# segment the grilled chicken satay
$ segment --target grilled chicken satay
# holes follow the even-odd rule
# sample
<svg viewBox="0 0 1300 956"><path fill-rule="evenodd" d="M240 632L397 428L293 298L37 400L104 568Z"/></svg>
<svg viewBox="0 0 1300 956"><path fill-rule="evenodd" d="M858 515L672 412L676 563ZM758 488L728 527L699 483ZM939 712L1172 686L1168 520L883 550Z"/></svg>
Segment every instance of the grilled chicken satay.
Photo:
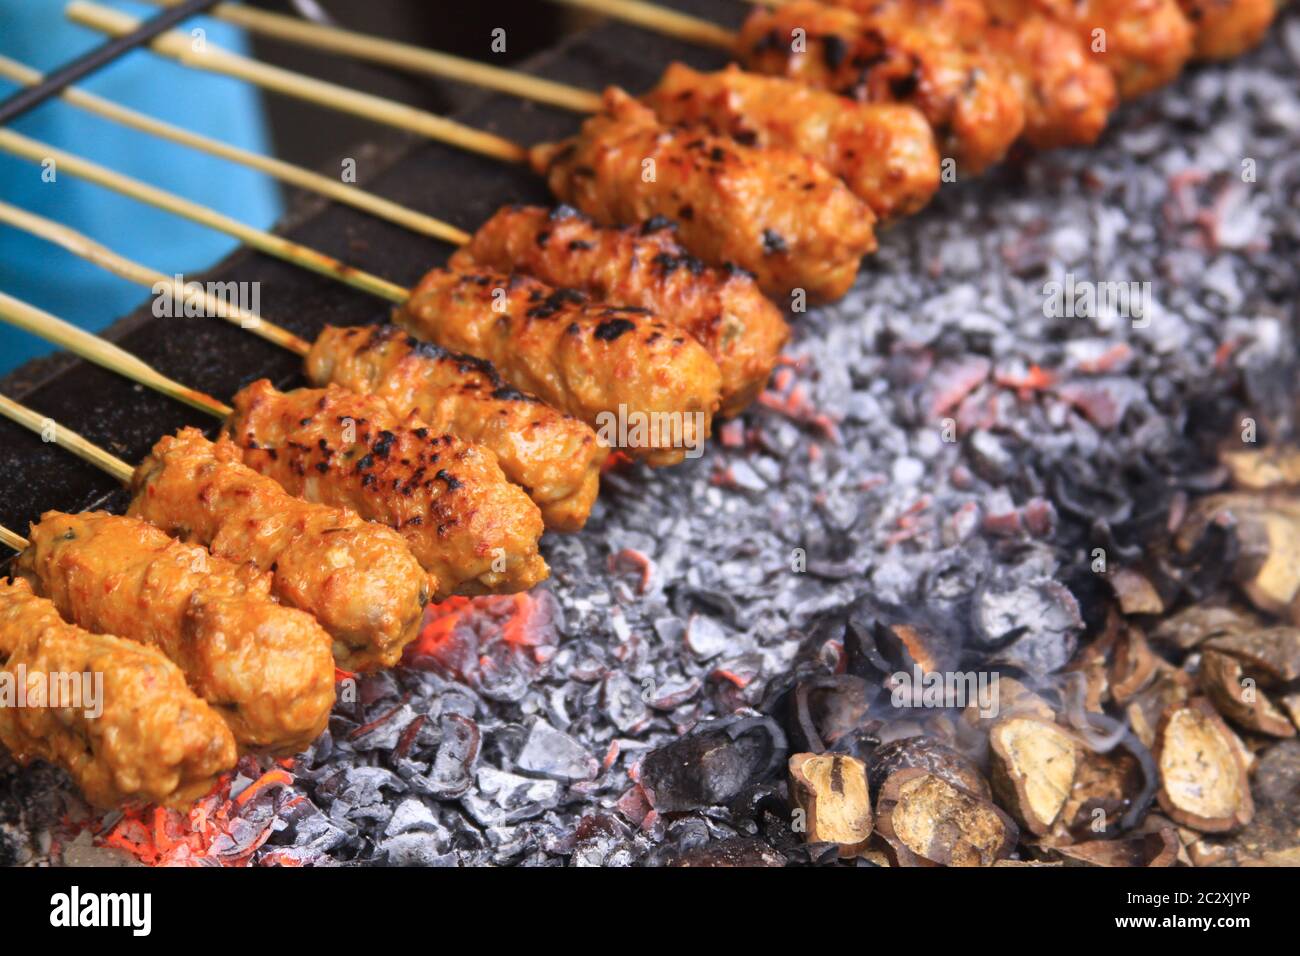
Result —
<svg viewBox="0 0 1300 956"><path fill-rule="evenodd" d="M898 103L861 103L781 77L747 73L734 64L719 72L700 73L681 63L671 64L654 90L642 98L663 122L674 125L701 126L749 145L787 149L810 156L842 179L881 221L916 213L932 198L940 183L940 159L928 121L916 108Z"/></svg>
<svg viewBox="0 0 1300 956"><path fill-rule="evenodd" d="M350 510L296 499L275 482L241 463L241 449L225 439L214 444L194 428L161 439L137 469L133 481L134 497L127 514L147 520L171 535L208 547L212 553L240 564L246 562L272 574L272 591L282 602L313 614L333 639L333 652L337 666L354 671L396 664L405 645L417 636L425 605L435 587L396 530L364 520Z"/></svg>
<svg viewBox="0 0 1300 956"><path fill-rule="evenodd" d="M1011 20L1035 12L1054 18L1074 29L1096 59L1114 74L1121 98L1130 99L1151 91L1175 79L1193 52L1195 37L1192 26L1176 0L989 0L990 10L1001 19Z"/></svg>
<svg viewBox="0 0 1300 956"><path fill-rule="evenodd" d="M1197 58L1215 60L1231 58L1240 55L1258 44L1275 18L1279 5L1278 0L1179 0L1180 7L1195 30L1194 54Z"/></svg>
<svg viewBox="0 0 1300 956"><path fill-rule="evenodd" d="M588 425L505 383L489 363L418 340L393 325L344 328L326 327L316 340L304 364L307 376L315 385L335 384L356 392L379 396L399 417L416 416L437 433L447 432L493 451L506 477L524 490L539 508L547 529L577 532L585 523L598 493L600 468L608 453Z"/></svg>
<svg viewBox="0 0 1300 956"><path fill-rule="evenodd" d="M651 109L614 88L606 91L603 110L589 118L576 138L533 148L532 161L556 195L606 225L642 221L660 216L679 224L678 240L694 255L716 265L731 263L754 274L763 290L779 298L801 288L813 303L841 298L853 282L862 256L876 249L873 212L834 175L811 158L787 150L757 149L699 130L669 128L660 123Z"/></svg>
<svg viewBox="0 0 1300 956"><path fill-rule="evenodd" d="M818 89L834 91L862 101L907 103L919 109L931 124L944 154L956 158L963 173L978 174L1003 157L1024 128L1025 112L1020 91L997 56L975 44L963 44L925 26L886 17L865 18L851 10L805 0L795 0L775 9L756 9L741 27L737 55L745 66L760 73L790 77Z"/></svg>
<svg viewBox="0 0 1300 956"><path fill-rule="evenodd" d="M395 316L395 321L417 337L490 361L507 381L591 425L606 446L618 447L654 466L674 464L701 447L710 434L712 416L719 404L720 376L717 365L694 338L640 308L591 304L580 291L553 288L525 275L469 274L440 269L427 273Z"/></svg>
<svg viewBox="0 0 1300 956"><path fill-rule="evenodd" d="M358 394L337 386L279 392L264 378L244 388L233 398L234 413L226 424L226 433L241 448L244 464L275 480L292 495L352 510L364 518L398 530L417 559L438 583L437 601L454 594L469 595L527 590L550 573L537 548L544 527L539 510L522 490L508 481L491 451L448 434L438 434L417 418L398 416L379 396Z"/></svg>
<svg viewBox="0 0 1300 956"><path fill-rule="evenodd" d="M334 669L329 634L306 612L278 604L270 595L270 576L169 537L165 532L141 520L98 512L71 514L50 511L30 529L30 545L16 560L16 572L28 581L36 593L49 598L64 618L90 631L120 636L158 649L181 669L190 687L225 719L240 746L280 753L296 753L322 732L334 701Z"/></svg>
<svg viewBox="0 0 1300 956"><path fill-rule="evenodd" d="M1061 21L1033 13L1011 20L995 20L985 32L990 49L1001 58L1020 89L1025 102L1025 140L1035 148L1046 149L1064 146L1091 145L1101 134L1119 100L1116 81L1111 72L1093 56L1075 31Z"/></svg>
<svg viewBox="0 0 1300 956"><path fill-rule="evenodd" d="M750 276L737 270L711 267L690 255L675 239L675 225L663 218L632 227L601 226L569 205L553 208L504 206L475 233L470 243L454 254L448 266L455 271L523 272L556 287L581 289L597 300L645 308L687 332L709 352L721 371L721 415L730 416L741 412L763 389L789 336L789 327L778 309L763 295Z"/></svg>
<svg viewBox="0 0 1300 956"><path fill-rule="evenodd" d="M117 637L92 633L63 620L51 601L34 595L27 580L0 581L0 670L15 681L46 675L85 676L100 682L97 701L44 698L44 704L0 708L0 741L21 765L39 758L66 769L89 802L101 807L116 806L130 799L183 807L212 789L218 775L234 766L237 757L235 741L228 726L210 706L190 690L180 669L156 649Z"/></svg>

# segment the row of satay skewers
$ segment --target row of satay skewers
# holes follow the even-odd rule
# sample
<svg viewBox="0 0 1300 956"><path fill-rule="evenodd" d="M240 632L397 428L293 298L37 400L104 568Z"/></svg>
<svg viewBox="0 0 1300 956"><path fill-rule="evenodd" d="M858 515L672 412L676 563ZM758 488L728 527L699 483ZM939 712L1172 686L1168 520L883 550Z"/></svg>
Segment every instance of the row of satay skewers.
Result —
<svg viewBox="0 0 1300 956"><path fill-rule="evenodd" d="M331 179L176 128L75 89L63 99L116 121L250 166L464 248L411 290L9 130L0 130L0 148L171 211L397 304L395 325L324 329L314 344L37 215L0 203L0 218L142 284L171 292L304 357L310 387L281 393L263 379L240 391L230 406L171 380L110 344L0 293L0 317L225 421L218 442L191 428L163 438L135 469L63 428L57 441L131 486L129 515L46 513L25 539L9 531L18 580L0 585L0 658L8 669L104 672L111 703L102 718L81 718L73 709L0 709L0 739L21 761L41 756L66 766L93 802L185 801L205 791L241 749L293 753L322 731L333 701L334 664L350 671L392 665L416 634L428 599L527 589L549 573L537 547L543 529L579 530L592 507L608 448L593 429L608 414L676 417L673 441L652 430L624 453L655 466L674 464L710 432L713 414L736 415L763 389L788 334L783 314L764 294L829 302L845 293L874 241L873 224L921 209L937 188L944 154L973 174L999 159L1019 137L1039 146L1092 142L1117 100L1170 79L1191 54L1233 54L1255 42L1270 19L1255 0L1054 3L1050 0L802 0L756 11L738 35L647 4L613 0L566 0L729 49L752 70L702 74L676 64L642 101L611 89L604 96L394 43L228 4L214 12L252 29L393 65L469 80L594 115L570 141L528 149L434 115L238 57L173 32L154 42L154 51L506 160L532 162L567 206L503 209L474 235ZM78 1L71 18L120 36L136 21ZM50 423L6 398L0 412L36 430ZM28 85L41 79L34 70L0 58L0 74ZM1083 44L1099 28L1110 39L1102 54Z"/></svg>

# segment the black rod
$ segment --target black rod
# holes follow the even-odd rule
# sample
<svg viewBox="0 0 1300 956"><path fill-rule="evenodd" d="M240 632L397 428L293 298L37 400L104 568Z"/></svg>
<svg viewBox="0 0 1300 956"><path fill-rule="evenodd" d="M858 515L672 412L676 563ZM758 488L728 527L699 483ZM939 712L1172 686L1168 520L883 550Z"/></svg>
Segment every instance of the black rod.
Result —
<svg viewBox="0 0 1300 956"><path fill-rule="evenodd" d="M100 45L52 72L40 83L24 88L0 102L0 126L4 126L53 97L58 95L75 82L107 65L128 52L146 44L184 19L206 11L221 0L187 0L183 4L166 10L146 21L130 33L118 38L110 38Z"/></svg>

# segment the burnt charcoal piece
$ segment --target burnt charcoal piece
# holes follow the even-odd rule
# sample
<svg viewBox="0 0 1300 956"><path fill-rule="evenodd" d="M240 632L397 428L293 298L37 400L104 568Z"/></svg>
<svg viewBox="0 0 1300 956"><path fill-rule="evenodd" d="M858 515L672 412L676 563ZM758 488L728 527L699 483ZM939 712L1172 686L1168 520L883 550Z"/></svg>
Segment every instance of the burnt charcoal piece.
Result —
<svg viewBox="0 0 1300 956"><path fill-rule="evenodd" d="M1037 675L1050 674L1065 666L1074 655L1083 624L1078 604L1069 590L1056 580L1041 578L1026 583L999 581L986 582L978 591L972 605L972 623L981 643L993 652L993 661L1018 668L1027 673Z"/></svg>
<svg viewBox="0 0 1300 956"><path fill-rule="evenodd" d="M816 753L838 748L837 743L846 735L859 729L879 688L870 685L858 676L846 675L827 675L800 682L788 697L791 712L789 728L792 745L795 749Z"/></svg>
<svg viewBox="0 0 1300 956"><path fill-rule="evenodd" d="M776 722L766 717L738 717L702 723L687 735L649 753L642 762L640 781L653 807L660 812L680 812L729 803L752 784L768 777L784 764L787 756L786 737Z"/></svg>
<svg viewBox="0 0 1300 956"><path fill-rule="evenodd" d="M760 840L741 837L725 838L683 851L666 853L659 861L664 865L678 867L716 867L729 868L784 867L787 862L785 856Z"/></svg>
<svg viewBox="0 0 1300 956"><path fill-rule="evenodd" d="M910 673L918 666L923 673L947 672L955 669L960 662L962 646L961 638L939 614L923 609L904 609L865 599L858 602L850 612L846 624L844 639L848 672L874 682L877 677L901 671Z"/></svg>
<svg viewBox="0 0 1300 956"><path fill-rule="evenodd" d="M985 799L990 799L990 787L974 762L956 750L930 737L914 736L892 741L877 748L872 755L868 765L869 782L872 792L878 794L890 776L903 770L920 768L951 784Z"/></svg>
<svg viewBox="0 0 1300 956"><path fill-rule="evenodd" d="M479 728L473 720L456 714L451 714L441 718L442 742L438 749L429 777L430 791L442 798L452 798L465 793L473 783L473 765L478 755L481 740Z"/></svg>

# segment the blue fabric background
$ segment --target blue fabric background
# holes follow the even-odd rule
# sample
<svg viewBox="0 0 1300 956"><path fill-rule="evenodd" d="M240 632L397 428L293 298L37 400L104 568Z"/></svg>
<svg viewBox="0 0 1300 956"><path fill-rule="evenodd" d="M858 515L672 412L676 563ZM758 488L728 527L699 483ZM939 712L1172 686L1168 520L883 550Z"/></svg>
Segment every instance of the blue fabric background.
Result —
<svg viewBox="0 0 1300 956"><path fill-rule="evenodd" d="M277 183L261 174L121 127L55 99L20 119L12 127L23 134L79 154L111 168L208 205L259 227L272 226L282 209ZM61 173L55 183L42 182L40 166L0 152L0 198L80 230L126 256L165 273L198 273L236 247L237 241ZM78 86L161 119L265 153L269 148L257 91L244 83L182 68L149 52L134 52ZM0 224L0 289L90 330L103 328L147 299L150 290L117 278L25 233ZM62 16L63 0L0 0L0 53L45 73L103 41L100 35L68 23ZM28 334L0 324L0 374L51 348ZM232 49L245 49L241 32L213 20L195 20L183 28L203 27L210 42ZM146 17L159 8L117 1L115 8ZM0 97L17 88L0 78Z"/></svg>

